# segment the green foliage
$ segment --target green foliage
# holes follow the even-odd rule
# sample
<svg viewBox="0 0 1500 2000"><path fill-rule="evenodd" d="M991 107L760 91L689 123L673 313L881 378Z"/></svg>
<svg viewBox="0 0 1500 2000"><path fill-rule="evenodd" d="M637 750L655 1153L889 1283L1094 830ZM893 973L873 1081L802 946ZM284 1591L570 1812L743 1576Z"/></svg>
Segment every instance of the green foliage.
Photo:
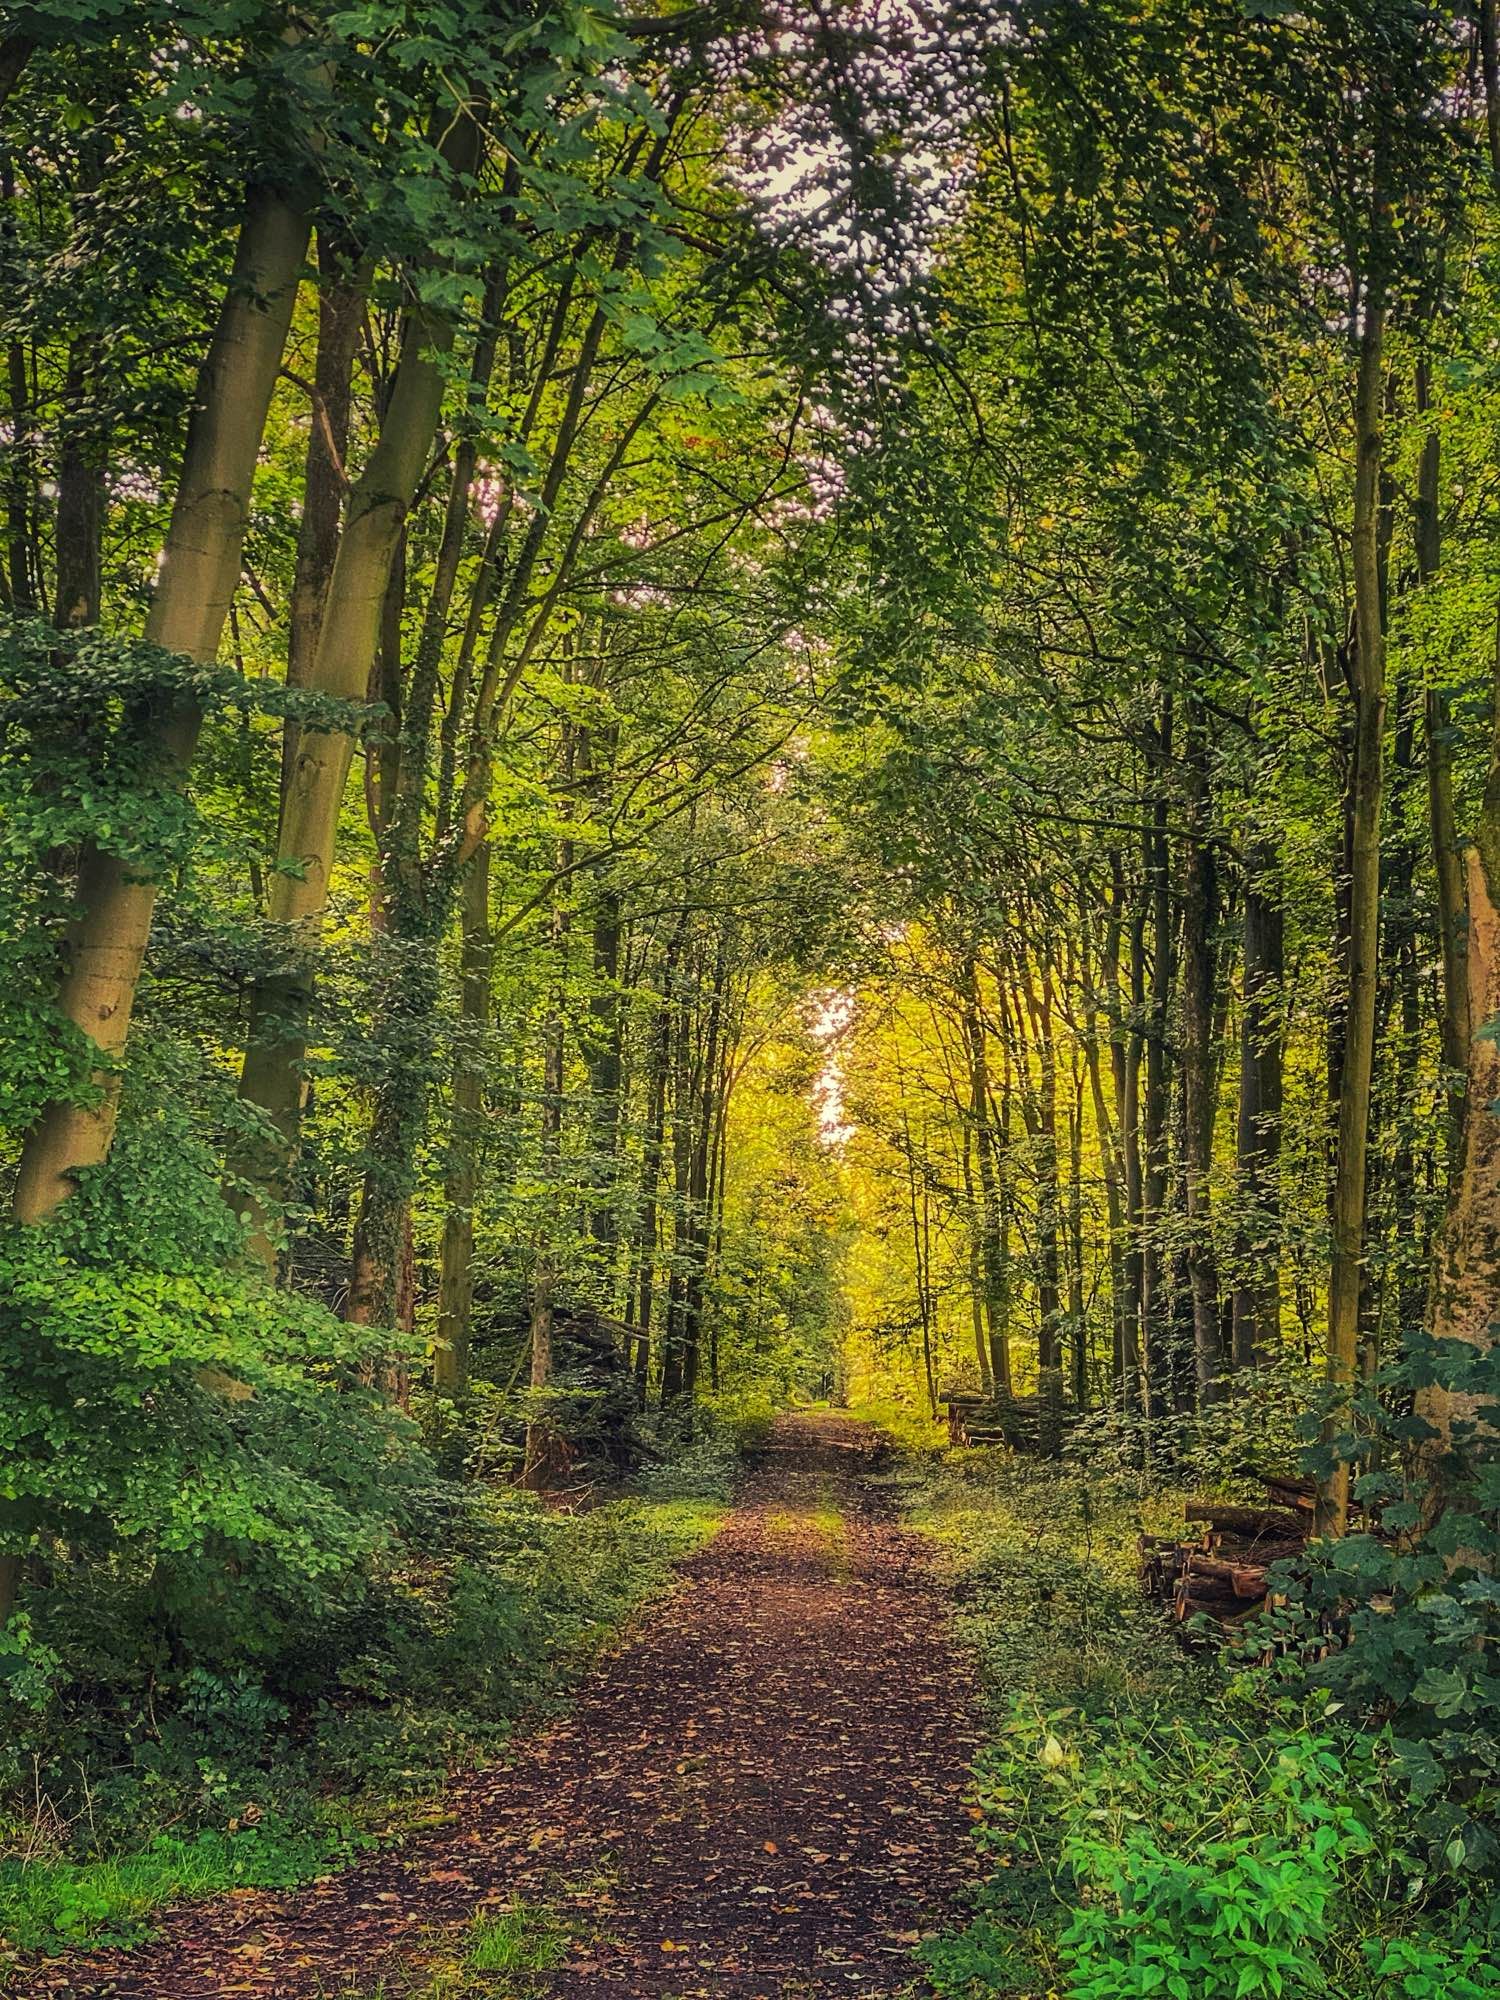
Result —
<svg viewBox="0 0 1500 2000"><path fill-rule="evenodd" d="M966 1454L915 1482L915 1518L953 1549L964 1634L975 1647L996 1712L994 1737L978 1763L974 1799L977 1844L987 1868L965 1927L928 1943L921 1954L943 1996L1059 1994L1061 2000L1291 2000L1298 1995L1364 2000L1450 1991L1474 2000L1500 1993L1500 1904L1473 1877L1433 1876L1414 1837L1406 1743L1391 1726L1371 1731L1324 1691L1293 1700L1258 1669L1227 1680L1213 1662L1185 1662L1134 1596L1134 1512L1120 1503L1121 1479L1106 1468L1101 1491L987 1454Z"/></svg>
<svg viewBox="0 0 1500 2000"><path fill-rule="evenodd" d="M741 1443L735 1427L711 1404L678 1411L668 1410L659 1414L653 1425L648 1458L637 1479L642 1492L659 1497L715 1502L729 1500L740 1461Z"/></svg>
<svg viewBox="0 0 1500 2000"><path fill-rule="evenodd" d="M937 1941L927 1953L943 1994L1033 1993L1048 1984L1068 2000L1290 2000L1302 1994L1357 2000L1424 1990L1421 1980L1447 1976L1466 1997L1500 1992L1491 1928L1498 1913L1482 1901L1447 1914L1410 1903L1393 1924L1386 1851L1398 1839L1399 1795L1387 1783L1387 1760L1333 1723L1288 1705L1271 1718L1242 1712L1174 1714L1162 1708L1120 1709L1089 1720L1073 1708L1048 1711L1033 1698L1019 1700L979 1770L980 1846L998 1865L976 1895L976 1916L963 1933Z"/></svg>
<svg viewBox="0 0 1500 2000"><path fill-rule="evenodd" d="M1309 1458L1316 1470L1327 1463L1330 1448L1347 1453L1358 1472L1354 1491L1376 1515L1381 1526L1318 1545L1277 1579L1287 1602L1271 1626L1287 1651L1282 1676L1330 1691L1353 1717L1383 1717L1392 1733L1395 1775L1407 1800L1399 1855L1412 1875L1500 1876L1500 1471L1492 1445L1500 1409L1500 1346L1483 1349L1412 1333L1402 1359L1352 1402L1332 1445L1315 1445ZM1431 1389L1454 1401L1454 1418L1447 1444L1418 1411Z"/></svg>
<svg viewBox="0 0 1500 2000"><path fill-rule="evenodd" d="M1177 2000L1268 2000L1325 1990L1318 1959L1341 1912L1344 1875L1359 1869L1373 1842L1344 1793L1344 1775L1330 1738L1301 1730L1246 1739L1233 1731L1210 1738L1182 1726L1139 1733L1121 1723L1092 1753L1061 1814L1067 1827L1059 1857L1081 1900L1057 1942L1073 2000L1139 2000L1158 1992Z"/></svg>
<svg viewBox="0 0 1500 2000"><path fill-rule="evenodd" d="M1143 1501L1167 1484L1196 1492L1243 1491L1255 1498L1264 1490L1253 1478L1245 1482L1245 1465L1293 1465L1305 1439L1304 1416L1317 1391L1317 1375L1292 1348L1268 1357L1262 1366L1226 1375L1222 1397L1198 1408L1173 1413L1169 1422L1148 1419L1114 1398L1083 1416L1064 1441L1065 1458L1086 1472L1091 1483Z"/></svg>
<svg viewBox="0 0 1500 2000"><path fill-rule="evenodd" d="M1500 1990L1500 1975L1495 1966L1493 1937L1475 1939L1441 1937L1423 1934L1364 1940L1361 1948L1367 1964L1372 2000L1492 2000Z"/></svg>
<svg viewBox="0 0 1500 2000"><path fill-rule="evenodd" d="M715 1532L723 1511L697 1500L621 1500L574 1516L548 1510L525 1494L435 1484L407 1504L402 1542L369 1569L358 1595L331 1582L320 1599L303 1596L297 1621L277 1620L278 1602L264 1589L233 1606L208 1565L180 1573L185 1601L164 1612L152 1576L79 1564L34 1593L32 1656L45 1651L52 1670L22 1705L13 1689L5 1710L7 1786L25 1804L4 1834L17 1853L0 1874L0 1938L23 1950L137 1937L152 1907L241 1883L291 1881L324 1870L380 1833L401 1830L456 1762L482 1757L522 1715L556 1698L612 1631L670 1578L675 1564ZM219 1617L188 1618L193 1591L219 1601ZM239 1621L268 1621L255 1647ZM172 1831L141 1845L143 1831L170 1825Z"/></svg>
<svg viewBox="0 0 1500 2000"><path fill-rule="evenodd" d="M1159 1634L1142 1609L1135 1575L1136 1511L1111 1491L1110 1483L992 1452L965 1452L926 1467L912 1479L911 1509L916 1523L942 1540L950 1554L963 1634L979 1656L987 1692L1000 1708L1032 1689L1092 1711L1118 1700L1175 1699L1193 1704L1199 1697L1201 1671L1161 1646Z"/></svg>

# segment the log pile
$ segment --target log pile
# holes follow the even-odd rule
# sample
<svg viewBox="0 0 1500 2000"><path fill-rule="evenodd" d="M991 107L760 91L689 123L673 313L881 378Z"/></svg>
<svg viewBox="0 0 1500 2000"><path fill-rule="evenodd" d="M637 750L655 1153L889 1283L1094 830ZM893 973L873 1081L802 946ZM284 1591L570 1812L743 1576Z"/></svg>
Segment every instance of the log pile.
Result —
<svg viewBox="0 0 1500 2000"><path fill-rule="evenodd" d="M947 1408L949 1443L957 1447L1000 1445L1022 1454L1054 1458L1078 1415L1076 1405L1062 1394L1060 1382L1055 1381L1035 1395L994 1397L971 1391L947 1391L938 1400Z"/></svg>
<svg viewBox="0 0 1500 2000"><path fill-rule="evenodd" d="M1190 1502L1184 1512L1197 1533L1183 1538L1141 1536L1139 1574L1143 1592L1181 1625L1202 1614L1227 1631L1255 1615L1267 1603L1271 1565L1302 1553L1312 1533L1314 1495L1312 1481L1236 1468L1262 1481L1267 1502L1260 1506L1212 1502Z"/></svg>

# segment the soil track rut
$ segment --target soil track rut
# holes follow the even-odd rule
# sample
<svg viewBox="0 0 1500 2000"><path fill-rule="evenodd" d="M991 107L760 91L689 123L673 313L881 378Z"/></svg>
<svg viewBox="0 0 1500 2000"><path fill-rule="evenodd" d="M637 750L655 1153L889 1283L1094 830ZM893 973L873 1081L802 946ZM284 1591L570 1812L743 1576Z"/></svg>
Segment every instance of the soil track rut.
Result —
<svg viewBox="0 0 1500 2000"><path fill-rule="evenodd" d="M35 1972L25 1994L121 2000L303 2000L420 1994L433 1965L462 1951L462 1929L477 1912L519 1900L555 1911L572 1935L566 1957L548 1973L478 1976L462 1993L565 2000L666 2000L666 1996L892 1996L910 1989L916 1940L951 1907L969 1866L961 1797L975 1740L973 1683L947 1636L947 1607L924 1543L892 1522L865 1478L881 1448L879 1434L846 1418L784 1416L719 1537L682 1567L681 1582L593 1672L563 1720L518 1745L511 1761L455 1783L447 1800L452 1820L328 1881L285 1894L254 1893L170 1913L154 1943Z"/></svg>

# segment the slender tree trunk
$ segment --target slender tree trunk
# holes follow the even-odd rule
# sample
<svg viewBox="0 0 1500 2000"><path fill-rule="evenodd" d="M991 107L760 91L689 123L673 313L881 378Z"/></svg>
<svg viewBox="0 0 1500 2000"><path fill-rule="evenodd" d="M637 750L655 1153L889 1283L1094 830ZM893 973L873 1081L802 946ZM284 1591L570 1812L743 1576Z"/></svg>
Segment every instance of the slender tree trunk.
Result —
<svg viewBox="0 0 1500 2000"><path fill-rule="evenodd" d="M973 1338L982 1394L991 1395L994 1391L993 1363L989 1346L985 1309L985 1281L982 1258L983 1220L976 1194L973 1163L974 1139L972 1126L966 1122L963 1133L962 1167L968 1220L967 1238L968 1274Z"/></svg>
<svg viewBox="0 0 1500 2000"><path fill-rule="evenodd" d="M484 1045L490 1023L493 946L490 919L490 845L486 840L473 857L463 878L459 1034L454 1055L439 1285L439 1304L434 1369L436 1387L455 1395L467 1391L474 1280L473 1260L483 1118Z"/></svg>
<svg viewBox="0 0 1500 2000"><path fill-rule="evenodd" d="M1009 1346L1009 1280L1002 1254L997 1164L991 1119L986 1028L980 1004L977 965L971 956L965 967L965 1029L970 1065L970 1116L979 1175L980 1203L980 1249L984 1277L983 1298L989 1345L988 1373L996 1395L1012 1394L1012 1373Z"/></svg>
<svg viewBox="0 0 1500 2000"><path fill-rule="evenodd" d="M1021 967L1022 991L1037 1057L1034 1146L1036 1155L1038 1271L1038 1366L1041 1377L1055 1376L1060 1366L1060 1324L1062 1316L1061 1195L1057 1133L1057 1089L1056 1048L1053 1027L1053 976L1050 962L1044 959L1039 981L1034 982L1023 959Z"/></svg>
<svg viewBox="0 0 1500 2000"><path fill-rule="evenodd" d="M1327 1374L1330 1389L1342 1396L1353 1387L1358 1363L1370 1104L1373 1073L1379 941L1380 840L1386 695L1379 552L1385 304L1377 282L1371 279L1364 309L1356 397L1356 469L1352 545L1355 592L1355 635L1352 679L1355 713L1346 1030L1340 1080L1338 1134L1332 1206L1333 1255L1330 1275ZM1339 1462L1319 1485L1315 1522L1319 1535L1342 1535L1348 1521L1349 1465Z"/></svg>
<svg viewBox="0 0 1500 2000"><path fill-rule="evenodd" d="M716 1100L715 1125L708 1202L710 1225L707 1269L715 1275L722 1267L726 1206L727 1151L731 1094L734 1078L734 1056L738 1035L725 1032L724 1054ZM709 1319L709 1351L711 1388L716 1395L720 1390L719 1313L716 1309Z"/></svg>
<svg viewBox="0 0 1500 2000"><path fill-rule="evenodd" d="M919 1175L903 1084L901 1110L904 1154L906 1159L910 1222L912 1231L916 1294L925 1380L931 1417L936 1420L938 1409L933 1352L932 1304L927 1246L928 1237L923 1225L924 1190L919 1194Z"/></svg>
<svg viewBox="0 0 1500 2000"><path fill-rule="evenodd" d="M144 636L150 643L200 661L213 662L238 580L257 458L308 246L308 221L272 193L251 195L218 325L200 372L176 499ZM72 1192L75 1171L100 1163L109 1152L116 1114L115 1062L125 1047L158 886L142 866L93 847L82 856L59 1009L100 1050L103 1091L97 1105L55 1102L43 1113L24 1141L13 1197L15 1215L23 1222L41 1221ZM186 777L202 719L193 703L174 699L134 718L134 727L164 769L180 782Z"/></svg>
<svg viewBox="0 0 1500 2000"><path fill-rule="evenodd" d="M1146 1078L1141 1110L1143 1169L1142 1218L1142 1348L1153 1414L1172 1403L1172 1364L1167 1265L1160 1231L1167 1204L1170 1073L1168 1042L1169 1001L1174 979L1174 918L1170 884L1167 826L1167 776L1172 753L1173 706L1170 693L1164 698L1154 757L1156 779L1151 828L1145 839L1144 872L1153 939L1150 996L1144 1033Z"/></svg>
<svg viewBox="0 0 1500 2000"><path fill-rule="evenodd" d="M1436 879L1439 945L1442 965L1440 1034L1448 1107L1449 1162L1456 1160L1464 1123L1464 1089L1469 1060L1469 970L1467 961L1465 875L1455 807L1453 734L1446 689L1429 683L1423 695L1429 834ZM1419 466L1415 540L1419 580L1425 585L1435 579L1441 562L1440 486L1440 437L1434 428L1424 438ZM1424 360L1417 368L1417 407L1424 414L1430 406L1429 366ZM1483 13L1493 21L1493 0L1484 0ZM1491 99L1491 118L1498 109Z"/></svg>
<svg viewBox="0 0 1500 2000"><path fill-rule="evenodd" d="M1122 1180L1119 1139L1103 1088L1096 1013L1090 1004L1086 1022L1085 1054L1097 1144L1100 1156L1108 1224L1112 1339L1112 1379L1116 1392L1130 1400L1127 1387L1135 1361L1132 1338L1133 1326L1127 1312L1127 1290L1124 1272L1126 1228L1121 1184Z"/></svg>
<svg viewBox="0 0 1500 2000"><path fill-rule="evenodd" d="M1210 1187L1216 1095L1215 1033L1216 1011L1218 883L1211 841L1206 719L1197 709L1192 715L1186 759L1190 824L1185 853L1182 976L1182 1053L1184 1096L1184 1182L1188 1226L1187 1255L1193 1319L1194 1376L1199 1404L1210 1404L1221 1396L1223 1365Z"/></svg>
<svg viewBox="0 0 1500 2000"><path fill-rule="evenodd" d="M1122 1336L1121 1368L1127 1406L1136 1406L1149 1418L1152 1408L1149 1376L1145 1365L1144 1278L1144 1195L1141 1146L1140 1092L1145 986L1145 896L1135 897L1129 921L1129 1029L1121 1021L1117 997L1121 988L1118 952L1105 962L1111 997L1110 1034L1111 1061L1119 1123L1124 1217L1124 1241L1121 1258L1123 1295L1120 1317ZM1127 903L1127 891L1120 858L1111 856L1111 928L1105 940L1118 935Z"/></svg>
<svg viewBox="0 0 1500 2000"><path fill-rule="evenodd" d="M1083 1075L1075 1054L1072 1099L1068 1113L1069 1167L1067 1218L1068 1246L1068 1320L1070 1332L1074 1401L1080 1411L1088 1407L1089 1398L1089 1359L1086 1321L1083 1214Z"/></svg>
<svg viewBox="0 0 1500 2000"><path fill-rule="evenodd" d="M587 1054L593 1163L589 1174L596 1193L588 1228L600 1262L601 1274L613 1295L617 1280L613 1275L620 1224L617 1209L618 1149L624 1051L619 971L622 917L619 891L603 885L596 892L593 927L594 990L589 999L589 1044Z"/></svg>
<svg viewBox="0 0 1500 2000"><path fill-rule="evenodd" d="M695 1393L699 1369L709 1241L709 1183L713 1141L717 1126L717 1097L728 950L728 928L720 936L706 1012L704 1047L701 1060L701 1082L695 1116L689 1190L690 1213L689 1264L685 1275L682 1314L683 1394L690 1399Z"/></svg>
<svg viewBox="0 0 1500 2000"><path fill-rule="evenodd" d="M5 491L6 541L9 604L20 614L33 614L42 610L36 529L36 508L38 488L36 418L32 408L26 344L17 332L5 344L8 395L9 465ZM4 275L9 289L19 289L20 275L17 265L17 194L12 157L7 152L0 160L0 246L4 253Z"/></svg>
<svg viewBox="0 0 1500 2000"><path fill-rule="evenodd" d="M1282 1027L1283 925L1275 850L1269 839L1255 839L1246 853L1243 923L1243 981L1237 1133L1237 1279L1233 1303L1233 1365L1238 1369L1256 1367L1275 1353L1280 1335L1280 1173L1283 1047Z"/></svg>
<svg viewBox="0 0 1500 2000"><path fill-rule="evenodd" d="M554 893L551 933L553 964L553 993L543 1035L540 1176L543 1184L555 1190L553 1200L561 1200L562 1131L565 1078L565 1029L564 1004L569 916L562 889ZM553 1245L541 1240L536 1248L530 1320L530 1386L534 1395L547 1391L552 1377L553 1294L556 1272ZM533 1488L545 1486L555 1453L555 1429L544 1410L534 1407L526 1430L523 1484ZM565 769L571 762L571 750L564 750Z"/></svg>
<svg viewBox="0 0 1500 2000"><path fill-rule="evenodd" d="M54 622L60 629L92 627L100 620L102 581L101 574L107 444L97 417L91 423L77 416L96 386L96 361L92 342L79 340L70 347L63 396L68 413L58 456Z"/></svg>
<svg viewBox="0 0 1500 2000"><path fill-rule="evenodd" d="M672 1100L673 1148L673 1237L662 1357L661 1394L663 1407L680 1400L684 1389L683 1318L691 1223L690 1206L695 1093L692 1057L692 1010L686 986L678 995L675 1009Z"/></svg>
<svg viewBox="0 0 1500 2000"><path fill-rule="evenodd" d="M662 992L653 1022L647 1069L647 1119L642 1156L638 1254L639 1292L635 1307L636 1345L635 1374L639 1399L643 1407L649 1391L652 1322L657 1258L661 1176L664 1148L667 1090L671 1051L674 1000L673 985L675 955L669 946Z"/></svg>

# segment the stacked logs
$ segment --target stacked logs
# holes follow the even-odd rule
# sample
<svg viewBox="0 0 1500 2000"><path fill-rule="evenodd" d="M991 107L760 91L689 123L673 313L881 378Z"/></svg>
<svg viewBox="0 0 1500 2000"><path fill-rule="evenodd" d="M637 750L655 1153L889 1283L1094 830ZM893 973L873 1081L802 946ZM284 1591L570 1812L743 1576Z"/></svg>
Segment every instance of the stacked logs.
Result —
<svg viewBox="0 0 1500 2000"><path fill-rule="evenodd" d="M1054 1458L1077 1415L1076 1405L1062 1395L1060 1382L1054 1377L1039 1394L1016 1396L987 1396L976 1392L956 1391L944 1393L938 1400L946 1407L950 1445L961 1446L1002 1445L1017 1453Z"/></svg>
<svg viewBox="0 0 1500 2000"><path fill-rule="evenodd" d="M1259 1479L1266 1491L1266 1504L1258 1506L1213 1502L1190 1502L1184 1512L1189 1523L1197 1525L1197 1533L1187 1538L1141 1536L1139 1574L1143 1592L1181 1624L1201 1614L1227 1630L1256 1615L1267 1603L1271 1565L1302 1553L1312 1533L1314 1493L1312 1482L1238 1467L1238 1472Z"/></svg>

